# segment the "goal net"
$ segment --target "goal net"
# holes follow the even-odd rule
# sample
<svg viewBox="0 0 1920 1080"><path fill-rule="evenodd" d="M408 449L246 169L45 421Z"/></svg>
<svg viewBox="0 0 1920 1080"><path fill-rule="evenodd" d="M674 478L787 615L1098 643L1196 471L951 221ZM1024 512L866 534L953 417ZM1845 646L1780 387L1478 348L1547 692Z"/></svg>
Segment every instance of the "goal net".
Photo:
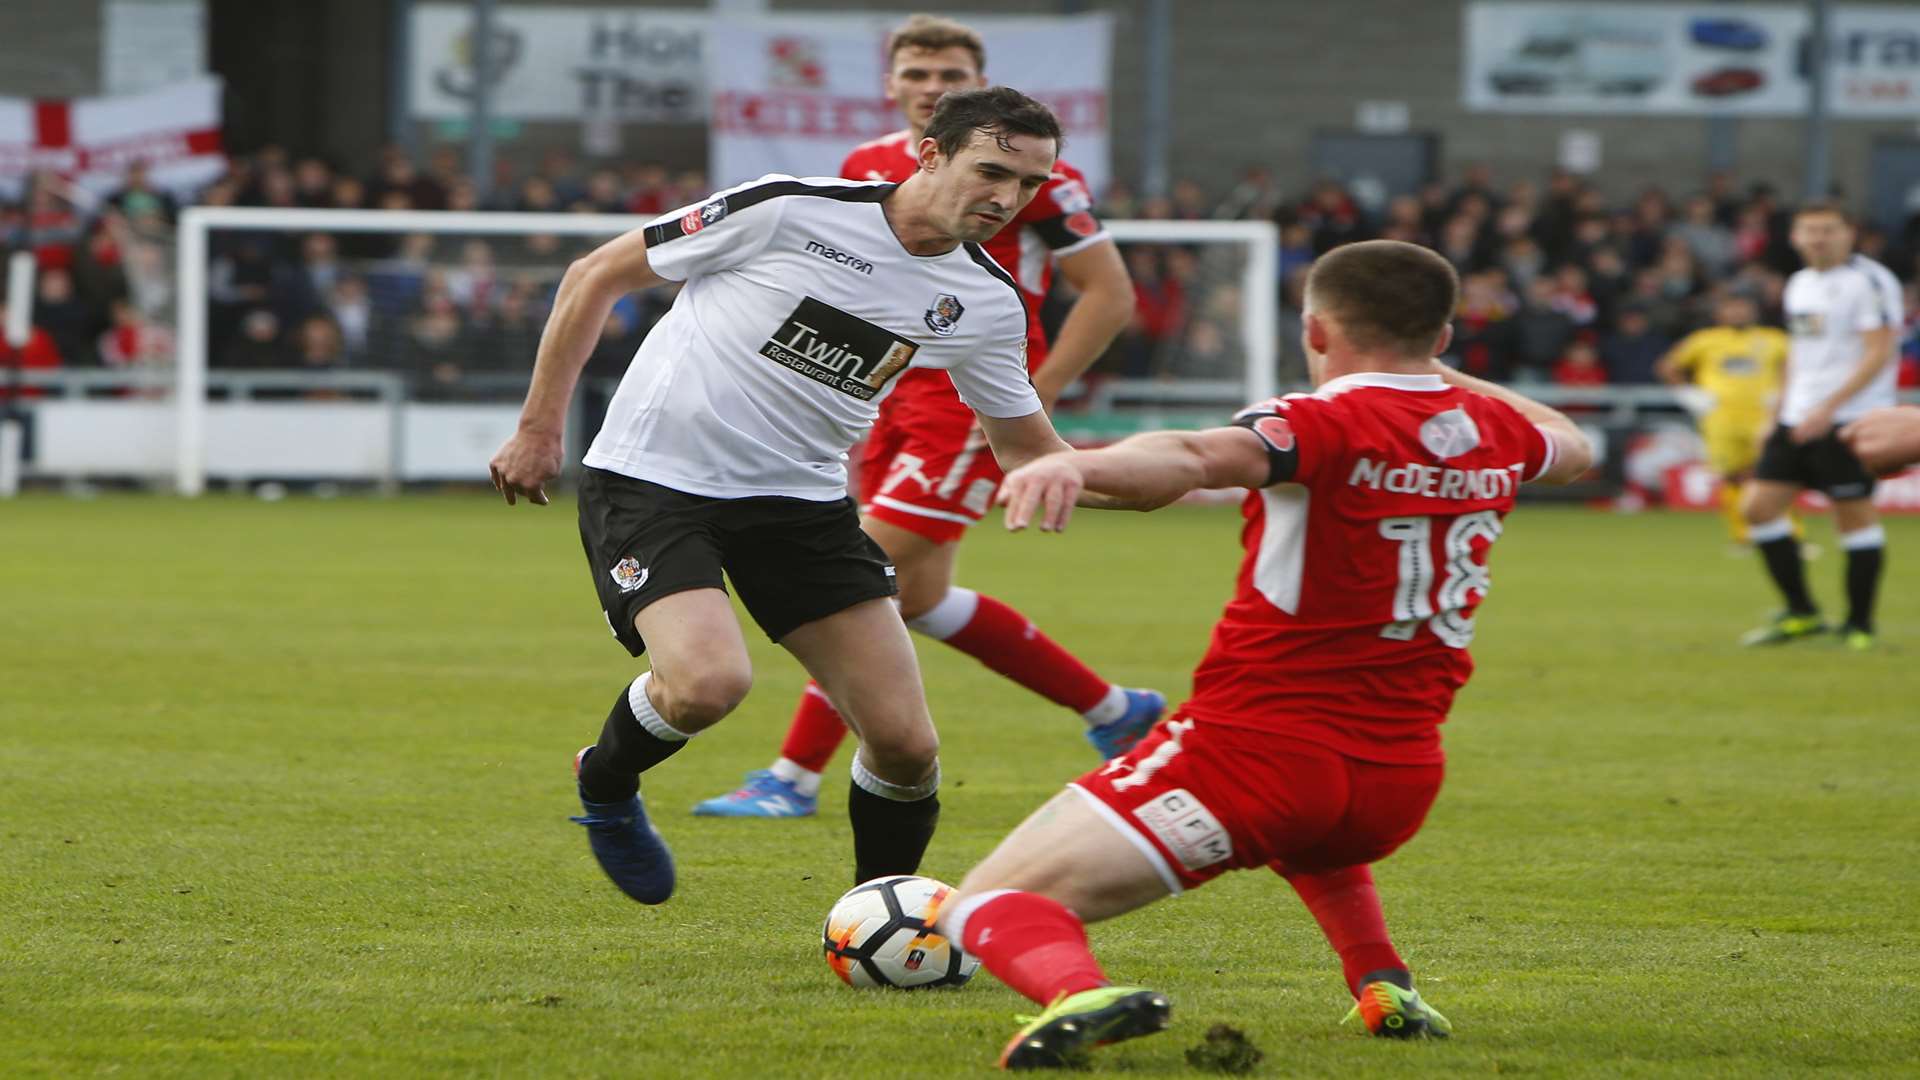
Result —
<svg viewBox="0 0 1920 1080"><path fill-rule="evenodd" d="M570 260L643 220L627 215L423 212L196 207L182 212L172 255L174 363L146 375L144 390L55 396L42 404L40 473L165 474L182 495L265 480L371 483L391 490L405 483L484 481L486 460L513 429L552 297ZM1240 405L1273 394L1280 376L1277 242L1271 224L1242 222L1108 221L1135 280L1139 308L1130 327L1061 403L1056 423L1072 441L1097 444L1138 430L1218 424ZM585 370L568 424L568 460L577 462L635 348L673 300L671 287L630 295L617 305ZM1053 331L1073 297L1062 284L1042 312Z"/></svg>

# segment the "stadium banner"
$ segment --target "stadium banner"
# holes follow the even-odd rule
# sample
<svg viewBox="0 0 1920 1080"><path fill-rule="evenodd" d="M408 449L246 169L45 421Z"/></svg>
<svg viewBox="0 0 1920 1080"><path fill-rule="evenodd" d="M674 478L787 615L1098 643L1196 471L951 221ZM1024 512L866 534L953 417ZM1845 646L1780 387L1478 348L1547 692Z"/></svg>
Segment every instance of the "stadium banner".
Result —
<svg viewBox="0 0 1920 1080"><path fill-rule="evenodd" d="M1920 4L1888 7L1839 7L1832 13L1831 71L1829 100L1836 115L1848 117L1877 117L1912 120L1920 116Z"/></svg>
<svg viewBox="0 0 1920 1080"><path fill-rule="evenodd" d="M835 175L848 152L859 144L902 128L900 111L882 95L887 66L884 43L898 15L794 19L715 20L710 37L708 76L712 92L709 171L715 188L774 172L798 175ZM1066 139L1065 157L1082 171L1095 192L1103 190L1110 175L1108 101L1112 20L1105 14L1065 17L988 17L964 19L985 39L990 80L1024 91L1051 106L1061 119Z"/></svg>
<svg viewBox="0 0 1920 1080"><path fill-rule="evenodd" d="M1478 111L1573 114L1799 115L1808 108L1807 43L1811 27L1805 5L1510 2L1477 0L1464 9L1462 71L1464 105ZM1920 5L1885 7L1841 6L1831 14L1829 101L1836 117L1911 116L1920 104Z"/></svg>
<svg viewBox="0 0 1920 1080"><path fill-rule="evenodd" d="M61 100L0 98L0 194L17 198L31 172L54 172L97 194L108 194L122 187L128 166L144 160L154 186L181 191L195 190L217 179L228 168L222 145L222 82L208 75L132 95Z"/></svg>
<svg viewBox="0 0 1920 1080"><path fill-rule="evenodd" d="M704 54L710 17L705 11L602 7L505 5L494 10L493 54L500 67L490 108L496 118L529 121L580 121L593 115L630 122L697 124L707 119ZM417 120L462 120L470 118L474 85L473 8L470 3L424 3L413 6L410 27L409 112Z"/></svg>

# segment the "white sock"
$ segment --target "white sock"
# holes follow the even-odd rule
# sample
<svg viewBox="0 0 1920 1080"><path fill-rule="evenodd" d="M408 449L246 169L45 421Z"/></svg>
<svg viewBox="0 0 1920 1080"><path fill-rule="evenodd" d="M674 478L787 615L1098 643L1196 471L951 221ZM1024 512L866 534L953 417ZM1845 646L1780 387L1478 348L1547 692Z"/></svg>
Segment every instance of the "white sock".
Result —
<svg viewBox="0 0 1920 1080"><path fill-rule="evenodd" d="M677 730L667 723L652 703L646 691L651 675L650 670L638 677L629 687L628 700L637 720L646 731L658 738L668 741L685 741L691 738L691 734Z"/></svg>
<svg viewBox="0 0 1920 1080"><path fill-rule="evenodd" d="M930 777L920 784L911 786L897 785L878 777L865 766L857 751L851 765L853 783L867 792L893 801L914 802L924 799L936 793L941 775L937 759Z"/></svg>
<svg viewBox="0 0 1920 1080"><path fill-rule="evenodd" d="M1749 524L1748 537L1755 545L1791 537L1793 532L1793 526L1790 518L1784 516L1769 522Z"/></svg>
<svg viewBox="0 0 1920 1080"><path fill-rule="evenodd" d="M940 912L937 917L937 930L954 944L961 945L964 941L965 928L967 920L979 909L997 898L1017 891L1010 889L997 889L986 891L966 897L957 904Z"/></svg>
<svg viewBox="0 0 1920 1080"><path fill-rule="evenodd" d="M777 778L794 786L799 794L809 797L816 797L821 786L822 774L808 769L784 757L780 757L770 767L769 771Z"/></svg>
<svg viewBox="0 0 1920 1080"><path fill-rule="evenodd" d="M1876 524L1854 531L1840 534L1838 538L1840 546L1843 550L1852 551L1884 547L1886 536L1883 525Z"/></svg>
<svg viewBox="0 0 1920 1080"><path fill-rule="evenodd" d="M1126 712L1128 701L1123 689L1116 685L1110 685L1105 696L1094 706L1082 714L1089 726L1098 726L1116 721Z"/></svg>
<svg viewBox="0 0 1920 1080"><path fill-rule="evenodd" d="M946 594L930 609L905 623L911 630L938 640L946 640L964 628L972 619L978 607L978 594L972 590L951 586Z"/></svg>

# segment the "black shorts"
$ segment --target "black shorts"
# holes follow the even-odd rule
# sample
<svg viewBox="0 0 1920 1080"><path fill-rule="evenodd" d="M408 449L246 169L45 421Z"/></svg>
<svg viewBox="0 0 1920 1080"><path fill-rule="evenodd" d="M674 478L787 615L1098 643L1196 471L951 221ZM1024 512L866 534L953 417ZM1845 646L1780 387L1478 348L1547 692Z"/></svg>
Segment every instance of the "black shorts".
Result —
<svg viewBox="0 0 1920 1080"><path fill-rule="evenodd" d="M725 588L723 572L758 625L776 642L798 627L868 600L897 595L894 568L885 553L861 528L854 499L821 502L775 496L722 499L686 493L605 470L585 468L578 495L580 533L601 604L616 638L636 657L646 648L634 625L635 614L663 596L698 588Z"/></svg>
<svg viewBox="0 0 1920 1080"><path fill-rule="evenodd" d="M1875 489L1875 479L1837 435L1837 430L1807 443L1795 443L1791 437L1791 426L1784 424L1777 425L1764 444L1755 471L1756 479L1793 484L1822 492L1837 501L1869 497Z"/></svg>

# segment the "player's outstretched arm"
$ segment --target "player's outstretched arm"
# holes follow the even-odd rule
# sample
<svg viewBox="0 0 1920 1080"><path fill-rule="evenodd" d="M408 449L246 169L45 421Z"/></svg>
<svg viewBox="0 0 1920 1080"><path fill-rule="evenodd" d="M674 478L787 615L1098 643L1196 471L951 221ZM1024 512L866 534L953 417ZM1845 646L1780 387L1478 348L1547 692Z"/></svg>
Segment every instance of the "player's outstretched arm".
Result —
<svg viewBox="0 0 1920 1080"><path fill-rule="evenodd" d="M1870 470L1881 475L1920 462L1920 406L1904 405L1874 409L1841 429L1840 437Z"/></svg>
<svg viewBox="0 0 1920 1080"><path fill-rule="evenodd" d="M649 266L643 229L633 229L568 265L539 343L532 379L516 432L489 463L494 485L510 506L520 494L539 506L549 503L544 488L562 469L564 420L573 389L616 302L627 293L664 282Z"/></svg>
<svg viewBox="0 0 1920 1080"><path fill-rule="evenodd" d="M1005 523L1012 532L1024 529L1038 517L1041 531L1062 531L1075 505L1112 509L1152 510L1164 506L1193 491L1210 488L1258 487L1268 483L1270 468L1264 442L1247 428L1231 427L1195 432L1168 431L1137 435L1104 449L1050 454L1006 476L996 500L1007 507Z"/></svg>
<svg viewBox="0 0 1920 1080"><path fill-rule="evenodd" d="M1556 484L1568 484L1587 472L1593 465L1594 453L1591 441L1565 414L1505 387L1479 379L1445 366L1436 360L1433 367L1448 384L1505 402L1538 427L1553 444L1553 464L1536 480Z"/></svg>

